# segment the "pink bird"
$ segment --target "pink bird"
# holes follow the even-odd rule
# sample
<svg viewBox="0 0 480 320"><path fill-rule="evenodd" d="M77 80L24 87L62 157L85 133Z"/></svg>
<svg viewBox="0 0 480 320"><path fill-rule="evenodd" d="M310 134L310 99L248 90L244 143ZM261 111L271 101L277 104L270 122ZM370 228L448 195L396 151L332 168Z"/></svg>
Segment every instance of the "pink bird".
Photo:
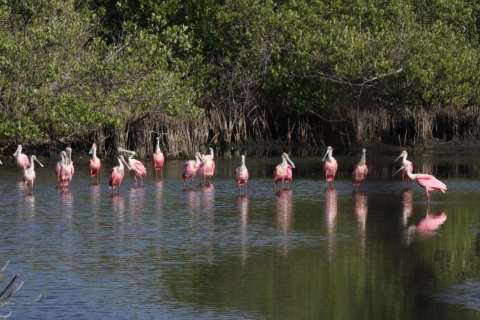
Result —
<svg viewBox="0 0 480 320"><path fill-rule="evenodd" d="M362 184L368 173L368 166L367 168L365 157L366 159L366 150L362 148L362 155L360 161L354 168L352 174L352 184L355 188L356 187Z"/></svg>
<svg viewBox="0 0 480 320"><path fill-rule="evenodd" d="M72 149L68 147L66 149L66 158L65 163L62 164L61 169L61 183L62 187L69 187L69 186L74 174L74 168L73 163L71 159Z"/></svg>
<svg viewBox="0 0 480 320"><path fill-rule="evenodd" d="M37 156L33 155L30 158L30 165L27 169L23 171L23 179L26 188L25 190L26 194L30 185L31 191L33 191L33 186L36 175L34 169L34 161L37 161L40 166L43 167L43 166L36 157Z"/></svg>
<svg viewBox="0 0 480 320"><path fill-rule="evenodd" d="M447 189L446 185L442 182L437 179L432 175L426 174L412 174L409 169L410 164L406 163L397 171L393 175L397 173L402 170L406 170L409 178L413 181L417 181L417 183L425 189L427 194L428 202L430 201L430 191L434 191L438 190L444 193Z"/></svg>
<svg viewBox="0 0 480 320"><path fill-rule="evenodd" d="M118 158L119 165L111 169L109 177L109 186L112 190L112 196L116 186L118 186L118 195L120 191L120 186L122 182L124 175L124 167L123 163L126 163L125 164L129 170L131 170L130 169L129 165L125 162L124 158L121 154Z"/></svg>
<svg viewBox="0 0 480 320"><path fill-rule="evenodd" d="M17 167L21 168L22 170L23 171L27 169L30 165L31 163L29 159L28 160L28 156L22 153L22 145L18 145L16 152L12 155L16 158Z"/></svg>
<svg viewBox="0 0 480 320"><path fill-rule="evenodd" d="M282 157L282 163L276 166L274 170L274 188L276 191L276 184L277 182L281 182L281 188L284 188L284 182L286 181L288 183L288 187L292 179L292 168L295 168L294 164L286 153L283 153L281 157ZM292 166L288 165L287 160L291 165Z"/></svg>
<svg viewBox="0 0 480 320"><path fill-rule="evenodd" d="M89 161L89 168L90 172L91 182L93 185L93 177L97 177L97 185L98 183L98 174L101 167L101 160L97 157L96 153L97 147L95 143L94 142L91 149L88 154L92 154L92 157Z"/></svg>
<svg viewBox="0 0 480 320"><path fill-rule="evenodd" d="M324 168L326 179L326 184L327 186L328 182L333 182L334 185L334 180L338 165L337 160L332 157L332 153L333 149L329 146L322 160L322 161L326 162L324 164Z"/></svg>
<svg viewBox="0 0 480 320"><path fill-rule="evenodd" d="M403 169L403 166L408 163L409 165L409 172L412 173L413 173L413 169L414 167L412 162L407 160L406 159L408 155L407 151L405 149L401 154L395 161L403 157L402 162L402 180L403 182L407 181L407 185L410 180L410 179L408 176L406 169Z"/></svg>
<svg viewBox="0 0 480 320"><path fill-rule="evenodd" d="M156 149L154 154L153 155L153 161L156 178L157 180L157 171L160 171L161 175L161 179L162 177L162 170L164 163L164 156L160 149L160 137L157 137L156 140L157 140L156 145Z"/></svg>
<svg viewBox="0 0 480 320"><path fill-rule="evenodd" d="M247 184L249 176L249 173L247 168L245 165L245 155L240 156L242 159L241 166L236 169L235 172L235 177L239 191L240 192L241 192L241 188L242 184L244 186L245 194L247 193Z"/></svg>
<svg viewBox="0 0 480 320"><path fill-rule="evenodd" d="M146 176L146 169L144 165L139 161L135 159L132 159L136 152L127 150L120 148L119 146L118 151L122 152L120 151L126 152L131 154L128 159L128 163L130 167L130 170L134 173L135 185L136 187L137 183L137 177L141 178L141 183L143 187L143 180Z"/></svg>
<svg viewBox="0 0 480 320"><path fill-rule="evenodd" d="M209 148L210 152L210 154L209 155L205 155L201 157L202 162L200 165L198 175L203 175L204 179L203 185L204 184L205 184L207 178L209 179L208 184L210 184L214 173L215 167L214 156L214 152L212 148Z"/></svg>
<svg viewBox="0 0 480 320"><path fill-rule="evenodd" d="M61 175L62 169L62 165L66 163L66 153L65 151L61 151L60 155L62 159L56 163L56 171L57 183L58 185L62 185L61 180L62 182Z"/></svg>
<svg viewBox="0 0 480 320"><path fill-rule="evenodd" d="M200 158L201 156L199 152L195 152L195 160L190 160L184 163L182 170L183 187L185 187L185 181L189 179L190 179L190 187L191 189L192 185L195 175L196 175L200 165Z"/></svg>

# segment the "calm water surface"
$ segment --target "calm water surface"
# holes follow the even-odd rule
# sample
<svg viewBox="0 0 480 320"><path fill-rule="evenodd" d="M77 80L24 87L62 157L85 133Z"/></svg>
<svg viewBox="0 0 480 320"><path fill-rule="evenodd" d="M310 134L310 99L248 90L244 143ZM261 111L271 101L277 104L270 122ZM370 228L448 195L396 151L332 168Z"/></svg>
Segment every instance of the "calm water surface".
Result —
<svg viewBox="0 0 480 320"><path fill-rule="evenodd" d="M197 178L192 188L182 189L181 170L184 161L168 160L165 164L162 181L155 181L151 163L146 161L148 172L144 188L134 188L133 176L126 174L120 196L111 197L108 185L108 172L116 163L103 163L99 185L90 185L86 158L74 158L75 174L69 191L57 190L54 170L55 159L39 159L46 164L44 168L36 166L37 178L32 195L25 195L20 172L11 161L0 167L0 224L2 264L11 261L1 281L4 287L18 270L24 285L11 304L0 309L2 313L12 312L11 319L133 319L395 319L478 319L480 315L480 156L418 154L408 158L415 163L415 172L433 173L448 186L447 194L433 192L428 207L425 191L416 184L402 184L400 176L390 177L399 165L392 162L398 154L366 155L370 171L365 185L354 191L348 176L361 155L335 156L340 165L335 186L326 188L320 156L305 157L291 156L296 165L292 189L274 192L272 174L281 157L246 157L250 175L248 195L238 195L233 172L240 163L240 157L217 157L213 186L201 187ZM42 301L29 305L23 305L40 294L47 295Z"/></svg>

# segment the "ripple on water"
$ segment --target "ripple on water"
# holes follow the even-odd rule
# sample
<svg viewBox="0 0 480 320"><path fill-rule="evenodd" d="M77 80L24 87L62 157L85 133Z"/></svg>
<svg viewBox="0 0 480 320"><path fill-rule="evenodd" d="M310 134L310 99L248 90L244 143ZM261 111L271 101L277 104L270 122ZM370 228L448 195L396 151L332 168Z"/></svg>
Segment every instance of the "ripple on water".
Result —
<svg viewBox="0 0 480 320"><path fill-rule="evenodd" d="M441 293L433 295L436 300L448 303L461 305L464 307L471 309L480 310L480 279L468 279L461 283L456 285L452 286L445 291Z"/></svg>

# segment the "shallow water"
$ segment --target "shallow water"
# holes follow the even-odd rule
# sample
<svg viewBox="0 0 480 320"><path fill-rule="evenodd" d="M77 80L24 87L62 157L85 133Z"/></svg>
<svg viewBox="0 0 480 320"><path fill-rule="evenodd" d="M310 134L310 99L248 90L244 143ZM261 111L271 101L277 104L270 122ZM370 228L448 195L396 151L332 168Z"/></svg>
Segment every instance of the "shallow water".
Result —
<svg viewBox="0 0 480 320"><path fill-rule="evenodd" d="M290 158L295 162L294 177L290 190L274 191L272 173L281 157L246 157L250 175L248 195L239 195L234 180L234 169L240 165L240 157L217 157L213 186L202 187L197 177L192 188L183 188L180 176L183 161L166 160L162 181L155 181L151 163L146 161L148 172L144 188L134 188L133 177L126 173L119 196L112 197L107 184L109 171L116 163L103 163L99 185L90 185L86 158L74 158L75 173L69 191L56 189L54 160L44 159L45 168L36 167L37 177L32 194L25 195L20 172L11 161L0 167L0 229L3 245L0 250L3 262L10 261L1 282L4 287L18 270L24 284L11 303L0 310L4 314L12 311L12 319L96 318L215 319L381 319L479 318L480 259L479 156L419 154L408 158L415 163L415 170L433 174L448 185L448 193L433 192L428 207L425 191L415 183L403 184L400 176L390 177L399 165L394 163L397 153L366 156L370 171L364 186L354 190L349 180L351 170L359 159L359 155L336 157L340 164L335 184L326 188L320 156ZM24 304L41 294L47 295L43 300L29 305Z"/></svg>

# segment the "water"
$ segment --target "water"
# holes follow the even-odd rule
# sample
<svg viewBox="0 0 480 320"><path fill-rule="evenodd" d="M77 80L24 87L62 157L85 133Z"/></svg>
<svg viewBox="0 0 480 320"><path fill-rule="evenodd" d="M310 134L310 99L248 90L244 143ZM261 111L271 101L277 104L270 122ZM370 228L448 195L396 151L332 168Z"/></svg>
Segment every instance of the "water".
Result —
<svg viewBox="0 0 480 320"><path fill-rule="evenodd" d="M108 173L115 163L103 163L99 185L90 185L86 158L74 158L75 172L69 192L56 189L54 160L42 159L45 168L36 167L37 177L32 195L25 195L20 172L11 161L0 167L0 232L3 244L0 248L1 263L10 262L0 282L3 288L18 271L24 284L10 304L0 309L0 315L12 312L11 319L130 319L135 318L158 319L383 319L478 318L480 314L480 236L479 157L474 155L444 155L420 154L408 158L415 163L415 170L434 174L448 186L448 193L432 192L428 207L425 191L416 184L402 184L400 176L390 177L399 165L392 162L398 154L366 155L370 171L364 186L354 191L348 177L360 155L335 156L340 164L335 186L325 188L321 157L291 157L296 166L291 190L274 192L272 174L281 157L247 157L246 164L250 172L248 196L239 195L234 180L234 169L240 165L240 157L217 157L213 187L201 187L197 178L193 187L184 189L180 178L183 161L167 160L161 181L155 181L151 163L146 161L148 172L144 188L133 188L133 176L126 174L119 196L112 197L107 185ZM40 301L25 305L41 294L47 296Z"/></svg>

